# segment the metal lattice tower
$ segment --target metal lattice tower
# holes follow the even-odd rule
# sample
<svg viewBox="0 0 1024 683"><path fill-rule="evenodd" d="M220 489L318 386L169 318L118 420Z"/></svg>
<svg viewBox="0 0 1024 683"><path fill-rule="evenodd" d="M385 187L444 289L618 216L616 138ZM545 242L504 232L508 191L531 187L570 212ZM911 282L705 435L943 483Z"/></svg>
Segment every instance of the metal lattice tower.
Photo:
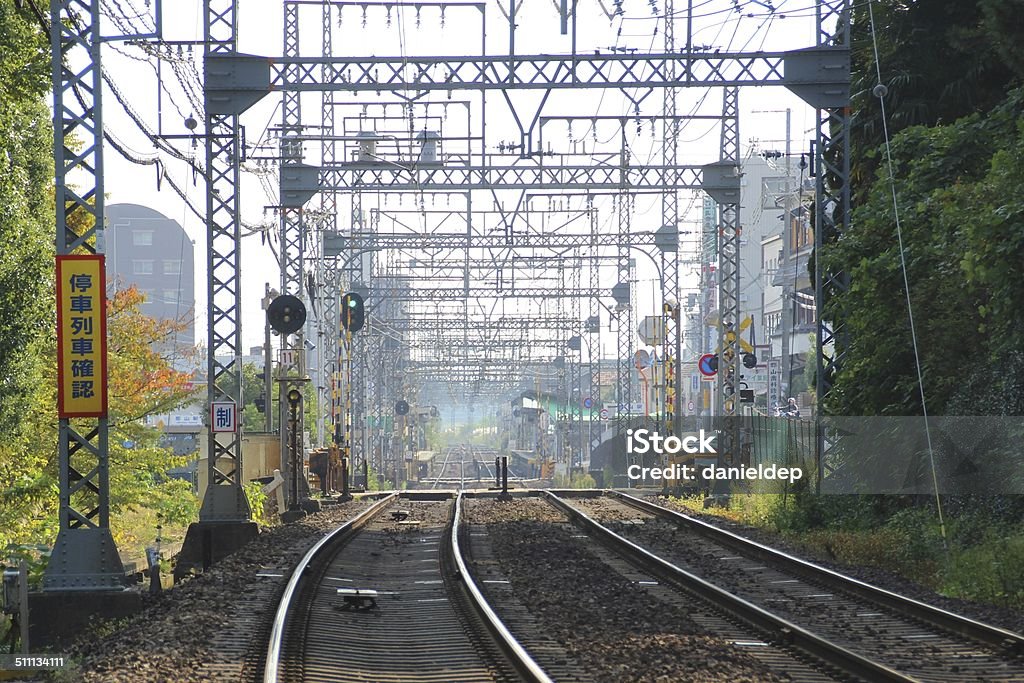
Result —
<svg viewBox="0 0 1024 683"><path fill-rule="evenodd" d="M282 191L281 198L279 230L280 290L282 295L292 295L304 300L305 221L301 204ZM280 152L280 174L282 178L296 172L296 165L301 164L303 157L302 141L295 139L302 135L301 101L298 92L284 92L282 97ZM281 336L281 350L293 350L292 354L283 354L278 365L279 380L289 377L302 377L305 373L304 332L300 329L297 333ZM299 5L293 2L285 2L284 7L283 38L283 54L287 57L299 57ZM291 452L290 444L294 442L290 432L289 408L286 400L280 400L279 408L281 468L286 480L292 481L292 461L284 455ZM304 410L299 410L295 424L295 441L297 454L303 453ZM297 384L279 382L282 396L293 388L302 388ZM287 489L289 498L292 490L290 485ZM293 505L299 501L288 500ZM307 309L307 316L312 312Z"/></svg>
<svg viewBox="0 0 1024 683"><path fill-rule="evenodd" d="M622 192L617 199L617 218L618 232L621 242L617 253L616 264L617 286L625 285L624 296L616 303L617 332L616 342L617 354L616 358L617 368L616 399L618 403L616 415L617 434L623 437L628 426L632 400L632 354L634 329L633 322L633 303L634 293L632 255L625 242L631 230L632 208L632 195L628 192ZM623 139L623 165L630 152Z"/></svg>
<svg viewBox="0 0 1024 683"><path fill-rule="evenodd" d="M598 297L589 297L589 315L585 329L588 341L588 358L590 366L590 396L592 403L589 411L588 454L595 446L595 440L599 445L601 434L601 424L597 419L602 408L601 387L600 375L601 371L601 303ZM598 244L598 226L597 215L593 205L593 196L588 194L586 198L586 204L589 214L590 237L588 246L590 286L595 290L600 289L600 248ZM598 428L596 434L594 428L595 423Z"/></svg>
<svg viewBox="0 0 1024 683"><path fill-rule="evenodd" d="M95 253L93 238L104 223L103 144L100 13L100 0L50 0L50 31L54 96L54 139L56 226L56 254ZM59 482L59 527L54 549L42 583L45 591L123 589L123 569L109 526L109 498L108 417L59 419L58 452ZM84 66L72 68L64 61L75 47L82 48L88 57ZM88 225L80 234L75 225ZM73 176L74 187L68 185L69 176ZM80 145L72 150L72 139Z"/></svg>
<svg viewBox="0 0 1024 683"><path fill-rule="evenodd" d="M241 356L240 300L239 165L241 151L238 116L251 102L243 96L215 96L215 74L215 56L233 54L237 48L236 0L204 0L204 50L206 79L205 102L207 189L206 197L208 298L207 397L209 402L233 401L239 411L241 407ZM219 433L211 423L208 427L208 485L200 513L200 520L205 522L246 521L250 519L250 508L241 486L242 460L240 432ZM235 393L228 394L227 386L235 387Z"/></svg>
<svg viewBox="0 0 1024 683"><path fill-rule="evenodd" d="M736 192L731 196L721 197L718 206L719 215L718 308L719 369L718 374L718 414L723 420L720 455L723 461L730 464L739 462L740 434L738 415L739 407L739 382L742 368L739 342L740 242L741 227L739 221L739 152L738 88L723 88L723 119L721 135L721 161L723 173L728 174L731 167L736 178Z"/></svg>
<svg viewBox="0 0 1024 683"><path fill-rule="evenodd" d="M664 402L663 411L666 433L672 434L677 432L677 420L682 414L682 393L679 389L678 380L682 317L680 311L678 235L675 239L675 249L662 251L661 260L663 304L667 304L669 299L675 299L675 324L668 313L667 307L663 305L664 320L663 363ZM678 164L678 143L679 123L677 107L677 88L668 87L663 90L663 164L672 168ZM671 189L662 194L662 223L677 232L680 220L678 191ZM664 0L665 23L663 28L665 53L675 53L674 0ZM676 79L675 64L670 63L669 81Z"/></svg>
<svg viewBox="0 0 1024 683"><path fill-rule="evenodd" d="M821 91L813 98L804 96L808 103L817 108L819 123L816 134L816 153L814 161L816 189L814 240L816 253L814 280L817 319L815 359L817 408L816 417L818 472L818 484L830 468L826 458L826 435L820 418L827 412L834 381L842 366L849 343L848 334L839 312L831 319L826 319L826 304L832 297L849 290L849 275L844 271L824 272L820 255L825 245L834 243L850 225L851 202L850 179L850 126L849 93L838 94ZM850 0L819 0L816 9L818 47L850 48ZM839 435L833 435L827 440L835 445Z"/></svg>
<svg viewBox="0 0 1024 683"><path fill-rule="evenodd" d="M349 387L350 391L349 399L352 441L348 446L354 473L362 471L366 456L366 412L365 408L366 386L366 339L372 326L372 320L362 331L353 335L350 351L352 357ZM371 283L363 281L363 241L354 235L365 230L360 191L352 194L352 228L353 236L348 240L349 246L348 284L350 288L366 287Z"/></svg>

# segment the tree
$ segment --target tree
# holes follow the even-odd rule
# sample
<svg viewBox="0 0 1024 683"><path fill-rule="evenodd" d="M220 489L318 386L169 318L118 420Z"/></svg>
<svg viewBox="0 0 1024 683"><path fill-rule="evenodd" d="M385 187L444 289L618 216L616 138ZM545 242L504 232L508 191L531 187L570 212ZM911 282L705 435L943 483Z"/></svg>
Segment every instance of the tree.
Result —
<svg viewBox="0 0 1024 683"><path fill-rule="evenodd" d="M827 291L823 317L844 323L849 336L846 360L825 410L845 415L918 414L921 409L900 256L905 259L923 368L926 397L932 412L969 410L968 386L1005 385L1007 360L1016 350L1003 343L1017 326L1012 273L1019 261L1011 196L1017 170L1011 152L1020 136L1017 121L1022 96L1013 89L1024 76L1019 54L1024 28L1021 18L1022 0L982 0L972 3L941 0L910 2L884 0L872 3L875 25L872 33L867 5L855 7L852 35L853 96L851 177L854 213L840 240L824 234L825 248L816 256L825 272L847 272L851 283L849 292ZM885 154L880 102L872 91L878 80L875 52L876 40L894 165L895 184L905 250L901 256L897 243L892 191ZM982 369L967 374L965 366L979 368L989 363L1000 369L994 374Z"/></svg>
<svg viewBox="0 0 1024 683"><path fill-rule="evenodd" d="M1010 387L1019 379L1012 353L1017 353L1024 320L1019 309L1024 291L1017 273L1024 254L1024 205L1017 198L1017 189L1024 177L1020 155L1024 150L1023 92L1014 90L1004 103L986 115L974 114L951 125L907 128L892 140L899 212L929 411L938 414L951 410L976 414L1018 412L1024 403ZM921 409L904 287L888 173L881 169L854 214L854 228L826 253L826 266L844 264L853 284L842 302L852 342L832 400L838 414L919 414ZM993 387L1004 398L986 406L968 398L970 385Z"/></svg>
<svg viewBox="0 0 1024 683"><path fill-rule="evenodd" d="M7 438L20 439L19 419L38 379L40 345L46 343L55 326L53 294L48 285L53 265L53 170L50 114L45 97L50 88L48 41L27 11L16 9L11 0L0 0L0 117L0 240L5 244L0 259L0 383L0 432Z"/></svg>
<svg viewBox="0 0 1024 683"><path fill-rule="evenodd" d="M189 401L193 394L189 374L172 369L172 358L156 351L180 326L179 322L154 320L139 312L144 298L134 287L117 291L108 302L109 446L112 527L116 540L141 540L136 531L124 525L120 514L139 509L159 509L174 517L174 510L191 505L191 492L166 479L165 472L179 463L168 448L159 445L160 431L143 423L146 416L168 411ZM51 543L56 532L57 488L56 348L52 337L47 347L40 349L42 362L19 425L22 439L0 441L0 471L4 483L0 491L0 548L9 543Z"/></svg>

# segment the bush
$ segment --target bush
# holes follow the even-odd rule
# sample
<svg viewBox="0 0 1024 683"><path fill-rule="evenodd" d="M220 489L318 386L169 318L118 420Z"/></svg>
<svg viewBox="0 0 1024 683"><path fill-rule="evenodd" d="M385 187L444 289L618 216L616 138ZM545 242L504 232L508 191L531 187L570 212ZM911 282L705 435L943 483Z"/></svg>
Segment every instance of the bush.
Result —
<svg viewBox="0 0 1024 683"><path fill-rule="evenodd" d="M267 501L267 495L263 492L261 483L257 481L251 481L244 484L243 489L251 509L252 521L256 522L261 526L266 526L268 523L265 506Z"/></svg>

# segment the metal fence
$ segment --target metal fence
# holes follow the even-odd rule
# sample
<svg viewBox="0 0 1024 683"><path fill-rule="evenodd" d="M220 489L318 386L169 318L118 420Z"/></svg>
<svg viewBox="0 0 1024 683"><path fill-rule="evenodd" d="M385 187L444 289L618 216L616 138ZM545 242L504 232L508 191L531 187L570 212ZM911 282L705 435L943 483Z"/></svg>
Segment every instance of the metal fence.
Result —
<svg viewBox="0 0 1024 683"><path fill-rule="evenodd" d="M811 419L773 417L761 414L755 414L749 418L751 442L750 452L752 465L772 463L789 466L800 466L806 471L813 471L816 460L815 422Z"/></svg>

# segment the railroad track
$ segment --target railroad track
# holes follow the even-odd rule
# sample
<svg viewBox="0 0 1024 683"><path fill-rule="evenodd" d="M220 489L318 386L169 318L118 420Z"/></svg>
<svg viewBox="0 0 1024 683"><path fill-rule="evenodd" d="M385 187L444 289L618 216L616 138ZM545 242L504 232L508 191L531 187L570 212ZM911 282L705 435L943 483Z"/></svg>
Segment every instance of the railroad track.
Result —
<svg viewBox="0 0 1024 683"><path fill-rule="evenodd" d="M444 450L444 459L438 472L431 485L430 489L435 489L442 482L445 471L447 468L452 454L456 448L454 447L446 447Z"/></svg>
<svg viewBox="0 0 1024 683"><path fill-rule="evenodd" d="M486 478L493 482L497 480L493 465L495 458L499 456L499 452L491 448L475 446L470 446L473 450L473 459L479 461L484 469ZM509 483L516 482L521 488L528 488L526 479L514 473L510 458L509 471Z"/></svg>
<svg viewBox="0 0 1024 683"><path fill-rule="evenodd" d="M656 578L704 598L758 630L767 642L789 644L828 666L866 681L1024 681L1023 637L872 586L748 540L721 529L632 496L613 492L601 497L568 499L548 492L548 499L594 536Z"/></svg>
<svg viewBox="0 0 1024 683"><path fill-rule="evenodd" d="M302 681L435 681L439 683L507 681L550 681L499 621L468 574L457 534L462 501L428 494L392 494L320 540L295 567L275 613L263 666L263 683Z"/></svg>

